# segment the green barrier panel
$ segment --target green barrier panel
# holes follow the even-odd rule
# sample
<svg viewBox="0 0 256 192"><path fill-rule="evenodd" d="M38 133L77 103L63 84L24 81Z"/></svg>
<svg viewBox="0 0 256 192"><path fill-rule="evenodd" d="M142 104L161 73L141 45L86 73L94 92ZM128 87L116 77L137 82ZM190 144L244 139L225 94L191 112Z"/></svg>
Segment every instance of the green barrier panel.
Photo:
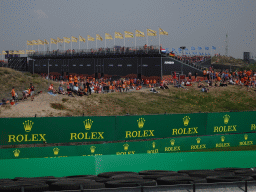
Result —
<svg viewBox="0 0 256 192"><path fill-rule="evenodd" d="M237 133L252 132L256 131L256 118L255 120L256 111L252 111L248 112L243 112L215 113L208 113L207 122L206 135L218 134L233 133Z"/></svg>
<svg viewBox="0 0 256 192"><path fill-rule="evenodd" d="M118 171L133 171L138 172L144 170L171 170L175 171L182 170L187 170L210 169L226 167L238 167L245 168L256 167L256 151L226 151L224 152L197 152L175 153L170 154L166 153L152 154L138 154L122 156L124 155L108 155L100 156L82 157L50 158L16 159L0 160L0 179L5 178L12 179L16 177L35 177L50 176L61 177L75 175L95 175L103 172Z"/></svg>
<svg viewBox="0 0 256 192"><path fill-rule="evenodd" d="M0 121L1 129L0 144L3 145L31 144L47 142L48 143L56 143L77 142L100 141L110 141L115 140L114 128L115 126L115 117L46 117L44 118L1 118Z"/></svg>
<svg viewBox="0 0 256 192"><path fill-rule="evenodd" d="M150 138L158 138L173 137L188 136L201 135L205 135L206 122L207 118L206 112L201 114L184 114L162 115L155 115L133 116L120 116L116 117L116 132L117 140L130 140Z"/></svg>
<svg viewBox="0 0 256 192"><path fill-rule="evenodd" d="M0 160L0 179L7 178L12 179L16 177L37 177L50 176L61 177L75 175L83 175L87 174L90 175L94 175L96 171L95 158L93 157L84 157L79 157L55 158L48 159L46 158L24 159L16 159Z"/></svg>
<svg viewBox="0 0 256 192"><path fill-rule="evenodd" d="M30 148L18 148L0 149L0 159L16 159L39 158L56 158L76 156L91 156L114 155L127 155L142 154L149 153L147 154L162 153L169 153L189 151L194 151L212 149L216 149L230 147L248 146L256 143L256 133L249 133L245 134L237 134L205 136L191 137L185 137L162 139L152 141L130 142L99 144L90 145L68 146L42 147Z"/></svg>
<svg viewBox="0 0 256 192"><path fill-rule="evenodd" d="M191 152L183 153L161 154L137 154L130 156L118 156L114 155L98 156L95 157L96 161L101 163L97 165L96 174L103 172L118 171L133 171L138 172L144 170L173 170L171 171L185 170L213 169L217 168L230 167L250 168L256 166L255 157L256 159L256 151L227 151L223 152Z"/></svg>

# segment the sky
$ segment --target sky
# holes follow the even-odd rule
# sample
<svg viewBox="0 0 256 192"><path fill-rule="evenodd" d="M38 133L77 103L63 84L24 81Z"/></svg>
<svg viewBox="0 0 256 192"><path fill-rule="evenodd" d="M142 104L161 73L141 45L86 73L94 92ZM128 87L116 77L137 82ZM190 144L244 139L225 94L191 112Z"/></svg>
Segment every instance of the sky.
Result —
<svg viewBox="0 0 256 192"><path fill-rule="evenodd" d="M143 46L148 41L148 45L159 45L159 27L169 34L160 36L160 42L163 48L168 48L169 52L174 49L178 53L178 48L185 45L188 49L187 53L197 52L213 54L218 53L225 56L226 40L228 40L228 55L237 58L243 58L243 52L251 52L251 56L256 57L255 27L256 23L256 0L131 0L127 1L123 0L0 0L0 51L7 50L26 50L27 48L27 40L31 41L41 39L50 42L50 38L54 39L73 36L77 37L80 35L85 38L89 35L95 38L98 33L104 40L102 41L97 41L97 47L104 47L105 45L105 33L109 33L113 38L115 31L124 34L124 31L129 31L134 33L135 29L146 33L147 28L157 31L157 36L141 37L136 37L136 46ZM135 38L125 38L125 46L135 47ZM124 40L122 39L115 39L115 45L124 46ZM114 47L114 40L106 40L106 47ZM88 41L88 48L96 48L96 42ZM80 42L80 49L87 49L87 42ZM72 43L72 50L73 49L79 49L79 43ZM51 43L51 50L57 49L57 45ZM58 48L64 50L64 44L59 43ZM71 49L71 44L65 44L65 49ZM39 45L39 51L44 51L44 45ZM45 45L45 49L50 49L50 45ZM38 46L33 46L34 51L38 49ZM194 46L197 50L190 50ZM32 49L32 46L28 46L28 49ZM212 46L217 48L213 51ZM198 50L199 46L203 50ZM209 50L204 49L209 46Z"/></svg>

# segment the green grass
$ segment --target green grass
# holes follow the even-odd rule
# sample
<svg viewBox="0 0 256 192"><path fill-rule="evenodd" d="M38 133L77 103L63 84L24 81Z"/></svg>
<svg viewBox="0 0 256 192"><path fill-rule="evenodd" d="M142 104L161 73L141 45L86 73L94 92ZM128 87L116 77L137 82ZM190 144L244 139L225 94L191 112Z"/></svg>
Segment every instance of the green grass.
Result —
<svg viewBox="0 0 256 192"><path fill-rule="evenodd" d="M56 103L50 103L51 107L58 110L63 110L67 108L62 104Z"/></svg>

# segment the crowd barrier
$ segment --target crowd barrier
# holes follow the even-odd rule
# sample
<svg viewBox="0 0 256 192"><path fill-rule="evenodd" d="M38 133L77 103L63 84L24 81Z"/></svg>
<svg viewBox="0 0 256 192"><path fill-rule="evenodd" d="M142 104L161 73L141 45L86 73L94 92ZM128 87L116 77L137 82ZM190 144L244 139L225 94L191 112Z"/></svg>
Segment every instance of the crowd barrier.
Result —
<svg viewBox="0 0 256 192"><path fill-rule="evenodd" d="M256 124L255 111L251 111L247 112L233 112L211 113L173 114L132 116L99 116L77 117L44 117L40 118L36 117L32 118L1 118L0 121L1 128L0 145L36 144L51 143L91 142L98 141L115 141L162 138L192 136L196 136L235 133L247 133L256 131Z"/></svg>
<svg viewBox="0 0 256 192"><path fill-rule="evenodd" d="M222 150L226 148L232 147L236 147L247 146L255 145L256 141L256 133L247 133L245 134L235 134L215 135L207 136L187 137L183 137L163 139L148 141L125 142L115 143L94 144L88 145L64 146L41 147L19 148L14 148L0 149L0 159L19 159L42 158L60 158L64 157L87 156L93 156L116 155L123 155L146 154L168 153L183 152L195 152L207 150L212 149L218 149Z"/></svg>

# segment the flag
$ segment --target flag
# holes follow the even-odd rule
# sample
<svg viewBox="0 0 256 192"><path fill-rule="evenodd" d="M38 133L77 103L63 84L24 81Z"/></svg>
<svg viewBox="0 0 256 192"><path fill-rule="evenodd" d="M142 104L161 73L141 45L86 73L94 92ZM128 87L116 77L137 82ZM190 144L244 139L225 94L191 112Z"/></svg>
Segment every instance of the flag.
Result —
<svg viewBox="0 0 256 192"><path fill-rule="evenodd" d="M85 42L86 41L84 37L83 39L83 37L79 35L79 41Z"/></svg>
<svg viewBox="0 0 256 192"><path fill-rule="evenodd" d="M136 30L135 33L136 37L145 37L145 36L144 32L142 32L138 30Z"/></svg>
<svg viewBox="0 0 256 192"><path fill-rule="evenodd" d="M134 34L132 32L124 31L125 38L133 38L134 36Z"/></svg>
<svg viewBox="0 0 256 192"><path fill-rule="evenodd" d="M168 35L168 32L164 31L163 29L159 28L159 34L162 35Z"/></svg>
<svg viewBox="0 0 256 192"><path fill-rule="evenodd" d="M119 39L123 39L123 35L119 32L115 32L115 38Z"/></svg>
<svg viewBox="0 0 256 192"><path fill-rule="evenodd" d="M19 50L19 53L17 54L25 54L25 51L23 50Z"/></svg>
<svg viewBox="0 0 256 192"><path fill-rule="evenodd" d="M33 45L38 45L38 42L36 40L32 40Z"/></svg>
<svg viewBox="0 0 256 192"><path fill-rule="evenodd" d="M86 37L88 37L88 41L95 41L95 39L89 35Z"/></svg>
<svg viewBox="0 0 256 192"><path fill-rule="evenodd" d="M198 50L201 50L203 48L199 47L198 46Z"/></svg>
<svg viewBox="0 0 256 192"><path fill-rule="evenodd" d="M33 43L32 42L27 40L27 45L33 45Z"/></svg>
<svg viewBox="0 0 256 192"><path fill-rule="evenodd" d="M209 50L209 47L205 47L205 50Z"/></svg>
<svg viewBox="0 0 256 192"><path fill-rule="evenodd" d="M12 55L13 53L13 52L9 50L9 55Z"/></svg>
<svg viewBox="0 0 256 192"><path fill-rule="evenodd" d="M180 48L177 50L180 52L183 50Z"/></svg>
<svg viewBox="0 0 256 192"><path fill-rule="evenodd" d="M215 50L216 50L216 47L212 46L212 49Z"/></svg>
<svg viewBox="0 0 256 192"><path fill-rule="evenodd" d="M176 51L174 52L177 54L178 54Z"/></svg>
<svg viewBox="0 0 256 192"><path fill-rule="evenodd" d="M147 36L157 36L157 32L153 30L149 29L147 29Z"/></svg>
<svg viewBox="0 0 256 192"><path fill-rule="evenodd" d="M105 39L109 39L113 40L112 36L108 33L105 33Z"/></svg>
<svg viewBox="0 0 256 192"><path fill-rule="evenodd" d="M77 42L78 38L71 36L71 41L73 42Z"/></svg>
<svg viewBox="0 0 256 192"><path fill-rule="evenodd" d="M7 53L4 51L2 51L2 55L6 55Z"/></svg>
<svg viewBox="0 0 256 192"><path fill-rule="evenodd" d="M175 51L174 47L173 49L172 47L172 51Z"/></svg>
<svg viewBox="0 0 256 192"><path fill-rule="evenodd" d="M49 43L45 38L44 40L44 44L49 44Z"/></svg>
<svg viewBox="0 0 256 192"><path fill-rule="evenodd" d="M63 39L61 39L57 37L57 43L63 43Z"/></svg>
<svg viewBox="0 0 256 192"><path fill-rule="evenodd" d="M98 34L96 34L96 40L104 41L103 40L103 38Z"/></svg>
<svg viewBox="0 0 256 192"><path fill-rule="evenodd" d="M66 37L63 37L65 43L70 43L70 38Z"/></svg>
<svg viewBox="0 0 256 192"><path fill-rule="evenodd" d="M169 56L174 57L176 55L173 53L169 53Z"/></svg>
<svg viewBox="0 0 256 192"><path fill-rule="evenodd" d="M162 49L161 47L161 52L166 53L166 49Z"/></svg>
<svg viewBox="0 0 256 192"><path fill-rule="evenodd" d="M56 40L52 38L50 38L50 43L53 44L57 44L57 40Z"/></svg>
<svg viewBox="0 0 256 192"><path fill-rule="evenodd" d="M185 51L188 51L187 47L186 49L185 47Z"/></svg>
<svg viewBox="0 0 256 192"><path fill-rule="evenodd" d="M37 41L39 45L44 45L44 41L43 41L39 39L37 40L39 41Z"/></svg>
<svg viewBox="0 0 256 192"><path fill-rule="evenodd" d="M195 47L191 47L191 50L195 50Z"/></svg>
<svg viewBox="0 0 256 192"><path fill-rule="evenodd" d="M185 53L188 54L188 52Z"/></svg>

